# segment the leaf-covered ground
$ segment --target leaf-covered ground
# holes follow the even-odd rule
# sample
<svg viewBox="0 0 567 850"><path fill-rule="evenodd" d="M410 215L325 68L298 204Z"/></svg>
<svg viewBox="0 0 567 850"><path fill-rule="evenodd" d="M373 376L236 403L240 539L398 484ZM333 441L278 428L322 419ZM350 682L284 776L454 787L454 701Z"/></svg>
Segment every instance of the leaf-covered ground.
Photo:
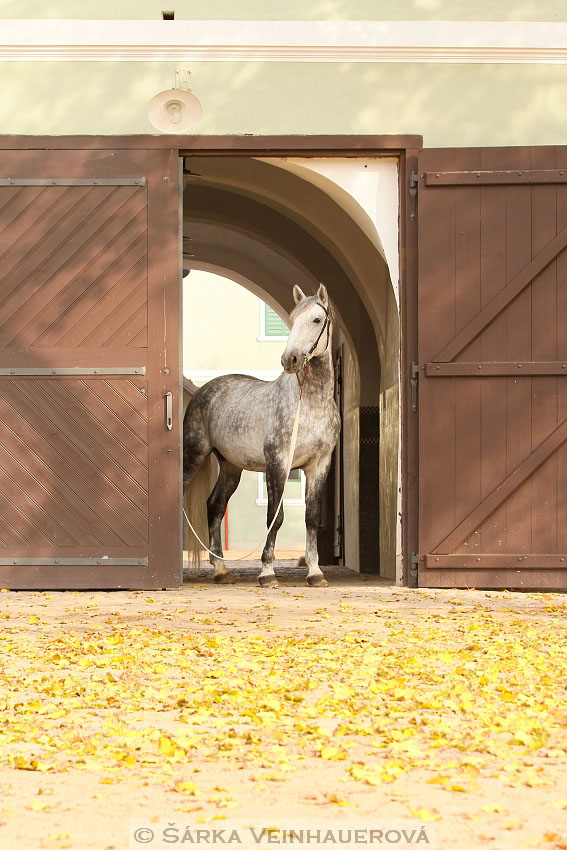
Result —
<svg viewBox="0 0 567 850"><path fill-rule="evenodd" d="M0 598L0 847L5 848L126 848L131 817L219 826L245 820L261 827L304 816L314 820L401 819L435 825L439 848L567 848L567 597L556 594L520 594L472 591L420 591L340 582L325 590L288 585L267 592L247 583L222 589L206 583L163 593L1 593Z"/></svg>

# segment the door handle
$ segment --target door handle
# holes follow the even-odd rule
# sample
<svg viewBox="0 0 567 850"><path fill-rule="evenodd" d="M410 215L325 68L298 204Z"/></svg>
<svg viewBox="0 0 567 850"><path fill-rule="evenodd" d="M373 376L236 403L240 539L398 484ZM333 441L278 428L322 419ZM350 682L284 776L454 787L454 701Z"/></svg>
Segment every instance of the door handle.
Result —
<svg viewBox="0 0 567 850"><path fill-rule="evenodd" d="M166 427L168 431L172 430L172 424L173 403L172 405L173 397L172 392L167 392L165 395L165 403Z"/></svg>

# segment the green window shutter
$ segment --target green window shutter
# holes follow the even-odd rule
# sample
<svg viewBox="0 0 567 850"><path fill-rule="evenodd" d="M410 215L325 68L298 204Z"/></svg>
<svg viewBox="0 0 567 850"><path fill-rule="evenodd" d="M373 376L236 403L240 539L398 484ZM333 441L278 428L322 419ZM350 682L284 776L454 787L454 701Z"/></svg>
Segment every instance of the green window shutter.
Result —
<svg viewBox="0 0 567 850"><path fill-rule="evenodd" d="M289 330L286 324L272 308L264 303L265 333L265 337L289 336Z"/></svg>

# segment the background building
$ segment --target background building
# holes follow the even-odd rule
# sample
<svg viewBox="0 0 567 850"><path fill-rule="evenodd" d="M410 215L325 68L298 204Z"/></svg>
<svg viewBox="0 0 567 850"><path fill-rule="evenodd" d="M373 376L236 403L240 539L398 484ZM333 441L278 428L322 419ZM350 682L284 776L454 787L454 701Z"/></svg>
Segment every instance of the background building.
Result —
<svg viewBox="0 0 567 850"><path fill-rule="evenodd" d="M159 581L146 563L173 564L179 533L179 421L170 408L179 391L179 258L194 271L213 271L238 282L283 315L291 309L290 280L310 291L323 279L338 310L333 350L340 370L343 429L326 512L324 557L401 582L451 586L520 586L565 583L567 503L562 487L567 460L562 379L565 353L563 302L567 140L567 6L558 0L485 2L390 0L246 0L179 0L167 11L155 0L4 0L0 8L0 126L3 239L20 260L3 268L1 343L5 369L29 369L78 368L102 367L136 369L137 414L145 429L139 482L116 486L132 453L125 452L94 480L112 494L100 506L122 530L126 511L132 519L113 551L119 563L128 555L124 581ZM34 511L60 511L51 481L28 483L26 468L6 508L32 544L7 547L2 572L21 587L37 581L33 559L100 558L89 523L78 547L46 545ZM77 239L92 248L90 206L106 192L99 179L111 182L139 240L124 249L111 228L120 226L122 212L104 217L98 263L139 263L123 285L122 271L76 293L94 267L87 249L78 253L79 276L68 265L44 286L36 281L71 243L52 234L50 214L68 223L67 206L91 182L77 204ZM203 107L200 119L176 133L177 114L162 133L147 115L156 95L186 86ZM89 509L94 503L90 452L82 445L75 460L85 464L82 498ZM203 304L185 323L196 338L218 320ZM211 369L245 369L244 352L225 365L220 347ZM38 406L51 404L50 393L36 390L29 372L25 386ZM83 346L84 312L101 310L96 325ZM45 425L41 408L36 431L47 441L61 433ZM106 458L116 448L111 441L100 448ZM109 570L104 585L113 586L118 574ZM65 569L49 569L65 585ZM75 426L63 417L70 440ZM22 406L16 386L9 398Z"/></svg>
<svg viewBox="0 0 567 850"><path fill-rule="evenodd" d="M229 373L249 374L264 380L274 380L281 372L280 358L289 332L286 323L273 309L250 291L228 279L209 272L194 270L184 281L183 305L184 311L183 373L198 386L215 377ZM267 502L265 487L265 474L244 471L238 489L231 499L225 519L223 545L227 548L246 551L259 543L265 534ZM303 550L305 545L304 498L305 479L302 471L292 471L285 491L284 504L285 518L277 539L278 549Z"/></svg>

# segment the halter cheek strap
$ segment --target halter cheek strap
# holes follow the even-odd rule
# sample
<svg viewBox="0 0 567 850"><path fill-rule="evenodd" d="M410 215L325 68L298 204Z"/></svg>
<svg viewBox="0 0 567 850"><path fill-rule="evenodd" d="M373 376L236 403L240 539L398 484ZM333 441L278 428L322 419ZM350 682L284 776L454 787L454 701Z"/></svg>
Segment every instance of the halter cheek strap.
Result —
<svg viewBox="0 0 567 850"><path fill-rule="evenodd" d="M326 328L327 332L327 337L326 344L323 354L327 349L329 344L330 324L330 314L329 309L324 306L321 302L317 301L317 306L324 310L325 314L325 320L317 338L312 346L305 356L305 360L309 360L311 356L317 347L320 339Z"/></svg>
<svg viewBox="0 0 567 850"><path fill-rule="evenodd" d="M327 349L329 344L330 330L330 313L328 308L318 301L317 304L324 310L326 317L320 332L317 338L309 351L305 354L303 364L303 381L299 377L299 372L296 372L296 376L300 390L300 400L302 395L303 389L309 369L309 361L313 353L317 347L320 339L326 328L327 332L327 336L325 348L323 352L324 354Z"/></svg>

